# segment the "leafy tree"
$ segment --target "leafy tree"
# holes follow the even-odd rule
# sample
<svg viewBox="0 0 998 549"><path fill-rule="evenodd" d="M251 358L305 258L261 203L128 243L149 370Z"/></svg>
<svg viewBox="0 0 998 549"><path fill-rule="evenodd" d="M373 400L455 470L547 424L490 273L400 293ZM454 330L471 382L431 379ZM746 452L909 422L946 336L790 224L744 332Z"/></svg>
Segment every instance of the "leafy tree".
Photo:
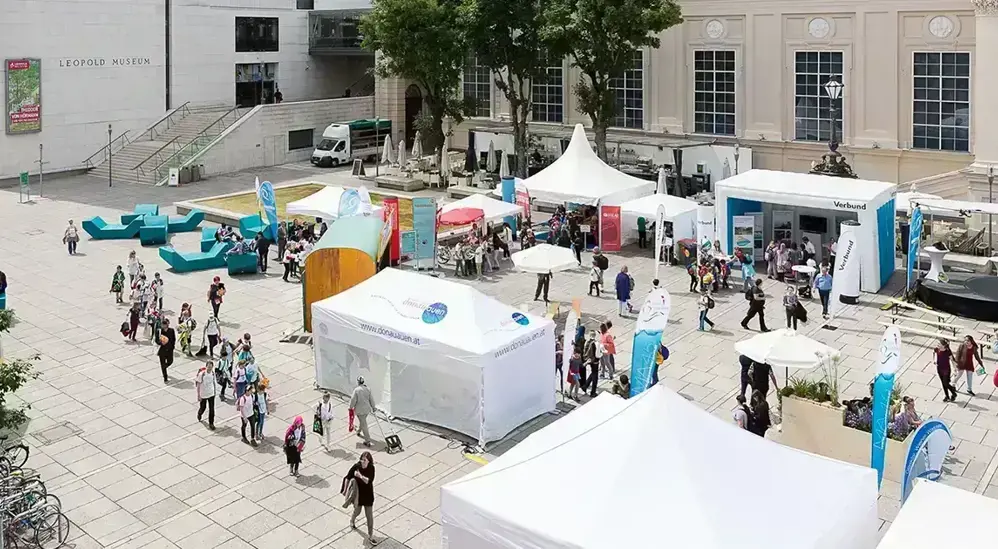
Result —
<svg viewBox="0 0 998 549"><path fill-rule="evenodd" d="M32 362L38 359L37 355L26 360L20 359L7 360L0 357L0 431L14 430L27 420L26 410L30 409L30 405L24 404L17 407L8 407L6 403L7 395L15 392L30 380L38 377L38 373L34 372ZM0 310L0 336L9 331L15 320L15 316L12 310Z"/></svg>
<svg viewBox="0 0 998 549"><path fill-rule="evenodd" d="M465 35L465 41L481 65L490 69L497 88L503 93L509 104L512 116L513 140L516 163L515 176L527 178L527 126L531 110L531 80L538 78L543 67L542 63L548 48L542 37L545 11L550 0L497 1L491 0L463 0L460 10L460 23Z"/></svg>
<svg viewBox="0 0 998 549"><path fill-rule="evenodd" d="M442 118L451 115L459 123L467 109L466 101L457 93L467 53L467 49L458 25L458 0L374 0L371 12L362 18L360 29L364 37L363 47L381 53L374 71L381 78L400 78L415 82L423 92L424 108L433 119L428 135L423 135L423 142L430 151L443 145Z"/></svg>
<svg viewBox="0 0 998 549"><path fill-rule="evenodd" d="M578 111L591 117L597 152L601 159L607 161L606 132L617 113L616 93L610 87L610 80L621 73L630 64L634 51L645 47L658 48L660 44L658 34L682 21L680 6L673 0L551 0L543 37L555 44L554 52L571 57L572 65L581 71L580 81L573 87L578 99Z"/></svg>
<svg viewBox="0 0 998 549"><path fill-rule="evenodd" d="M15 315L13 310L9 309L0 310L0 360L3 356L2 339L3 334L9 331L15 321Z"/></svg>

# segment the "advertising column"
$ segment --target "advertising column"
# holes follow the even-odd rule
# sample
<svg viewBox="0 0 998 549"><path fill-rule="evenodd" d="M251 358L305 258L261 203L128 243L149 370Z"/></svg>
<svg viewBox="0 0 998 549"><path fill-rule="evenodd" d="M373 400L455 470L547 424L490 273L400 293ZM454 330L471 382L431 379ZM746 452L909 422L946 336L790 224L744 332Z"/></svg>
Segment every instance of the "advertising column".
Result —
<svg viewBox="0 0 998 549"><path fill-rule="evenodd" d="M710 204L700 204L697 209L697 221L696 230L697 246L699 247L705 242L712 242L716 239L715 216L714 206Z"/></svg>
<svg viewBox="0 0 998 549"><path fill-rule="evenodd" d="M836 249L837 253L832 282L832 289L830 300L829 314L834 317L843 309L845 304L857 304L860 288L860 255L856 238L860 224L854 221L846 221L841 224L840 233Z"/></svg>

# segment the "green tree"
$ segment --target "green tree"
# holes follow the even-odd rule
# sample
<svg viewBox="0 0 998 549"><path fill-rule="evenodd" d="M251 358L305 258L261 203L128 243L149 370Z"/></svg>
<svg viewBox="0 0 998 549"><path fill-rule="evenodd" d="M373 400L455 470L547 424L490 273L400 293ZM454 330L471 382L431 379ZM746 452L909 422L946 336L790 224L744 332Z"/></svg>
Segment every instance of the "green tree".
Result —
<svg viewBox="0 0 998 549"><path fill-rule="evenodd" d="M463 0L460 10L460 24L465 34L465 42L480 64L490 69L496 86L504 95L508 101L512 117L513 140L516 163L515 176L527 178L527 126L531 111L531 80L539 78L548 45L542 39L545 12L550 0L526 0L518 2L485 0Z"/></svg>
<svg viewBox="0 0 998 549"><path fill-rule="evenodd" d="M4 359L0 354L0 431L7 431L15 429L27 420L26 411L31 407L26 403L16 407L8 407L7 402L7 396L17 391L30 380L38 377L38 373L34 372L32 363L39 358L35 356L28 359ZM0 310L0 337L10 329L14 322L15 316L13 310Z"/></svg>
<svg viewBox="0 0 998 549"><path fill-rule="evenodd" d="M607 161L606 132L618 111L615 93L610 87L611 80L629 66L634 52L644 47L659 48L659 33L682 22L680 6L673 0L551 0L546 19L544 38L555 44L554 53L570 56L572 65L581 71L580 81L573 87L578 99L578 111L589 116L592 121L597 153L602 160Z"/></svg>
<svg viewBox="0 0 998 549"><path fill-rule="evenodd" d="M423 94L424 108L432 118L431 130L423 137L423 142L430 151L443 145L442 118L451 115L459 123L467 109L466 103L458 93L459 86L467 51L458 23L458 0L374 0L371 12L362 18L360 27L364 38L363 47L381 54L375 67L376 75L383 78L399 78L412 81L420 87Z"/></svg>

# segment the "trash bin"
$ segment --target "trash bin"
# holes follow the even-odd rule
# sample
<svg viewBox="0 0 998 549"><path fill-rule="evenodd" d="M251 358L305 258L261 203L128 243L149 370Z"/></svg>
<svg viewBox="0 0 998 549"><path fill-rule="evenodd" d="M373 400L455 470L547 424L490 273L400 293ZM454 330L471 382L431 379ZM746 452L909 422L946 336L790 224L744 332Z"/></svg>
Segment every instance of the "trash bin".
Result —
<svg viewBox="0 0 998 549"><path fill-rule="evenodd" d="M202 178L206 178L206 175L205 168L204 164L200 164L198 165L199 171L199 177Z"/></svg>
<svg viewBox="0 0 998 549"><path fill-rule="evenodd" d="M200 169L198 165L191 165L191 182L197 182L201 180L201 174Z"/></svg>
<svg viewBox="0 0 998 549"><path fill-rule="evenodd" d="M181 185L191 183L191 172L190 167L186 167L181 168L180 173L179 181Z"/></svg>

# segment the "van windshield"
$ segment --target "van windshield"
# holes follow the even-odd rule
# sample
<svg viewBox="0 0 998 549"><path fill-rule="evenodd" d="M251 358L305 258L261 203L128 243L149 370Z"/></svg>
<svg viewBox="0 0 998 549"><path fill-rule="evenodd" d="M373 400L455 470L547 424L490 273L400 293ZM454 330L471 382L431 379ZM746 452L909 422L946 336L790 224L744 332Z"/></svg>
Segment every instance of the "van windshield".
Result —
<svg viewBox="0 0 998 549"><path fill-rule="evenodd" d="M316 149L324 151L331 151L337 142L336 140L324 139L317 145Z"/></svg>

